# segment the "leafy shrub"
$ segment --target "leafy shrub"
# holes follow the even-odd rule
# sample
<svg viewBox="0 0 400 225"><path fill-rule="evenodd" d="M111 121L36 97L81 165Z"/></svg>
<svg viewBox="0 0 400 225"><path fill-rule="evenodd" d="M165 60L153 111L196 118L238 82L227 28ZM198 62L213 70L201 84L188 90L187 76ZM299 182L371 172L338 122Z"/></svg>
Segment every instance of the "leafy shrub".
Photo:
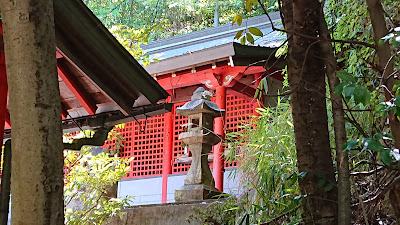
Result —
<svg viewBox="0 0 400 225"><path fill-rule="evenodd" d="M131 159L124 159L117 157L113 157L103 152L95 156L90 153L89 148L85 148L81 153L73 152L67 152L65 156L66 171L64 192L65 210L65 224L70 225L80 224L78 225L101 224L106 222L109 217L116 216L122 217L122 211L123 207L129 205L129 201L130 197L120 198L114 198L110 192L120 179L125 176L129 168L127 165Z"/></svg>
<svg viewBox="0 0 400 225"><path fill-rule="evenodd" d="M235 158L240 160L241 164L237 172L242 175L243 188L249 190L245 194L247 201L245 205L245 212L239 219L240 224L256 223L268 221L272 224L297 224L300 220L299 205L299 201L305 197L301 195L298 186L298 179L302 177L297 172L296 154L292 119L291 116L290 104L279 100L276 107L270 108L262 108L258 109L259 116L255 116L250 123L243 125L241 131L228 134L229 145L232 148L230 158Z"/></svg>

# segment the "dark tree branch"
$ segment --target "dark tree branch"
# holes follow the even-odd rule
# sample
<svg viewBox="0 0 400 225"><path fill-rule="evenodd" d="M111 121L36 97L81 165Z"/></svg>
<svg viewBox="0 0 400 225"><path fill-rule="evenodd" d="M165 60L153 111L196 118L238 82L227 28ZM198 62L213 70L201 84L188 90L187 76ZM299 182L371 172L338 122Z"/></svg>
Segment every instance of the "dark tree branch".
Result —
<svg viewBox="0 0 400 225"><path fill-rule="evenodd" d="M273 22L267 11L264 6L261 2L261 0L257 0L260 5L265 15L267 15L268 18L271 24L271 26L272 30L286 33L297 36L313 40L320 41L336 42L337 43L351 44L360 45L371 48L375 48L375 45L360 41L352 40L340 40L328 38L318 37L311 36L303 34L297 33L287 30L280 29L275 27Z"/></svg>
<svg viewBox="0 0 400 225"><path fill-rule="evenodd" d="M114 127L111 126L106 126L108 127L103 127L96 131L96 132L92 138L83 138L74 140L72 143L64 143L64 149L67 150L80 150L83 146L87 145L94 146L100 146L104 145L104 143L108 136L109 131Z"/></svg>

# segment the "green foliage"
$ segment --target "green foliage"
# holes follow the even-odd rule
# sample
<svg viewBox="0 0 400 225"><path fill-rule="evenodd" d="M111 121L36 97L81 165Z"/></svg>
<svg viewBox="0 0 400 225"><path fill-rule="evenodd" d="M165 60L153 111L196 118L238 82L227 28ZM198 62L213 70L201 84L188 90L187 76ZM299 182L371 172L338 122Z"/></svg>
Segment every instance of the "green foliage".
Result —
<svg viewBox="0 0 400 225"><path fill-rule="evenodd" d="M124 147L125 137L121 135L122 134L118 132L117 129L123 129L125 126L125 124L118 124L120 125L116 125L108 134L108 136L107 140L113 141L113 145L103 150L106 152L112 155L119 154L122 147Z"/></svg>
<svg viewBox="0 0 400 225"><path fill-rule="evenodd" d="M393 29L393 32L390 33L381 39L379 43L382 44L386 42L388 42L394 46L395 48L399 47L400 43L400 26Z"/></svg>
<svg viewBox="0 0 400 225"><path fill-rule="evenodd" d="M337 72L337 76L341 79L341 83L339 83L335 89L335 94L342 95L346 98L347 102L348 101L353 97L354 103L357 104L361 103L364 105L370 104L369 103L371 96L370 91L365 87L361 84L358 84L356 80L352 75L347 72L342 70Z"/></svg>
<svg viewBox="0 0 400 225"><path fill-rule="evenodd" d="M264 33L256 27L247 27L246 23L246 28L237 32L234 38L236 40L240 40L241 45L245 45L248 41L248 43L253 45L256 37L263 37ZM261 8L258 1L256 0L245 0L246 14L250 14L253 12L257 12L257 10L261 10ZM278 1L274 0L266 0L268 1L264 1L260 2L265 6L269 6L271 7L267 7L267 11L272 12L279 10L278 9ZM232 20L232 25L236 23L237 23L238 27L242 25L243 18L243 14L237 14Z"/></svg>
<svg viewBox="0 0 400 225"><path fill-rule="evenodd" d="M129 201L130 197L120 198L116 198L110 197L110 191L115 184L125 175L129 168L127 165L131 159L124 159L116 157L111 157L104 152L94 156L90 152L90 148L85 148L81 153L73 152L65 152L65 158L66 172L64 192L65 210L65 224L74 225L83 225L102 224L106 222L109 217L116 216L122 216L122 211L123 207L129 205ZM79 205L76 209L71 207L75 204Z"/></svg>
<svg viewBox="0 0 400 225"><path fill-rule="evenodd" d="M181 35L190 32L207 28L214 26L214 12L216 3L218 2L220 14L220 24L228 24L238 13L244 15L246 18L262 14L261 9L251 10L246 10L244 6L249 4L240 0L214 0L210 1L206 0L183 0L179 1L173 0L166 0L162 1L156 0L139 0L135 1L119 0L110 1L106 0L84 0L84 2L103 23L109 29L113 26L125 25L128 29L132 29L137 31L149 29L154 26L158 28L153 30L148 36L149 41L157 40L177 35ZM256 0L251 0L253 6L258 3ZM263 0L267 5L272 0Z"/></svg>
<svg viewBox="0 0 400 225"><path fill-rule="evenodd" d="M357 148L361 149L361 153L367 149L371 150L371 151L379 153L379 157L383 164L387 165L391 165L394 161L398 161L400 160L396 158L396 150L391 150L390 148L386 147L385 146L385 145L390 147L393 143L393 138L390 134L384 133L375 133L372 138L363 138L355 140L348 141L348 142L344 144L343 149L349 151Z"/></svg>
<svg viewBox="0 0 400 225"><path fill-rule="evenodd" d="M258 109L259 116L253 118L252 122L243 126L241 132L230 133L226 136L229 140L229 145L232 150L230 158L235 158L241 160L241 164L238 173L242 174L246 174L243 185L251 190L256 190L254 194L249 195L248 200L245 206L245 212L241 217L244 221L248 220L253 223L260 221L274 221L270 224L283 224L296 223L300 221L298 209L299 201L305 197L301 195L298 186L298 180L303 174L298 174L297 169L293 125L289 103L279 101L275 108Z"/></svg>

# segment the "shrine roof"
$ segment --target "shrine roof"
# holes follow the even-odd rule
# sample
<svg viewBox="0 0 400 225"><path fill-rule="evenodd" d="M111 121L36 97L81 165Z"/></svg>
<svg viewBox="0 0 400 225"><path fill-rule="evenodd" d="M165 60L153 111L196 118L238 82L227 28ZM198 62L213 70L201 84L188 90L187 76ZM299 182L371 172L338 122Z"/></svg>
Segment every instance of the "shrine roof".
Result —
<svg viewBox="0 0 400 225"><path fill-rule="evenodd" d="M236 65L244 65L251 62L248 60L243 61L243 57L254 58L253 53L257 55L264 54L262 59L265 59L265 53L272 53L273 49L280 45L285 38L284 34L273 30L268 17L264 15L243 20L242 26L227 24L166 39L153 42L142 46L143 48L151 58L156 58L159 62L152 63L144 68L152 75L158 75L186 69L195 66L199 66L215 62L226 60L230 60ZM233 40L238 31L243 30L248 27L256 27L262 31L264 35L263 37L255 37L254 45L240 45L238 40ZM276 27L282 27L279 12L270 14L272 21ZM233 56L233 61L229 58Z"/></svg>
<svg viewBox="0 0 400 225"><path fill-rule="evenodd" d="M168 94L111 34L100 21L81 0L54 0L54 5L56 40L56 51L58 75L61 99L64 128L88 127L93 128L101 126L105 123L114 124L122 121L126 122L134 119L133 115L138 118L155 115L170 111L171 106L165 104L157 105L159 101L168 98ZM6 117L6 124L10 125Z"/></svg>

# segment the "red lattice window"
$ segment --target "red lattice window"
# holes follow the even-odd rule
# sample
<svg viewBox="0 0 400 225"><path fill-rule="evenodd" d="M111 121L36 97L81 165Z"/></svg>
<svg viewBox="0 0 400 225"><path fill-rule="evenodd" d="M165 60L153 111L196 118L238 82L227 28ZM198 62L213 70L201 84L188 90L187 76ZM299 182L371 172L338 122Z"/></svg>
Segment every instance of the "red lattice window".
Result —
<svg viewBox="0 0 400 225"><path fill-rule="evenodd" d="M154 176L161 175L162 173L163 156L164 142L164 115L161 115L149 118L148 117L144 132L141 132L139 125L135 123L132 139L132 151L134 159L131 163L131 172L127 174L127 178ZM141 126L144 126L146 120L140 120Z"/></svg>
<svg viewBox="0 0 400 225"><path fill-rule="evenodd" d="M184 154L185 150L182 144L182 140L179 140L179 134L184 131L182 130L185 129L181 126L188 123L188 118L175 114L174 122L173 135L173 157L172 174L186 173L189 169L190 165L182 164L180 163L176 163L175 160L180 154ZM178 104L174 104L175 113L176 112L176 108L181 106L185 103L176 103Z"/></svg>
<svg viewBox="0 0 400 225"><path fill-rule="evenodd" d="M233 95L227 95L226 108L226 118L225 123L226 131L229 132L236 132L240 131L240 127L250 120L251 116L255 114L255 110L254 103L250 102L247 101L241 98L237 97ZM237 161L232 161L234 162L226 162L225 164L225 168L229 168L236 167L237 165Z"/></svg>
<svg viewBox="0 0 400 225"><path fill-rule="evenodd" d="M149 117L145 123L145 119L139 120L141 127L135 122L126 123L124 128L116 130L126 139L123 143L124 147L120 149L120 157L127 158L134 157L130 165L130 169L124 179L128 179L142 177L162 175L162 165L164 142L164 115L159 115L161 116ZM108 140L104 146L105 148L115 144L115 140ZM140 130L144 128L144 133Z"/></svg>

